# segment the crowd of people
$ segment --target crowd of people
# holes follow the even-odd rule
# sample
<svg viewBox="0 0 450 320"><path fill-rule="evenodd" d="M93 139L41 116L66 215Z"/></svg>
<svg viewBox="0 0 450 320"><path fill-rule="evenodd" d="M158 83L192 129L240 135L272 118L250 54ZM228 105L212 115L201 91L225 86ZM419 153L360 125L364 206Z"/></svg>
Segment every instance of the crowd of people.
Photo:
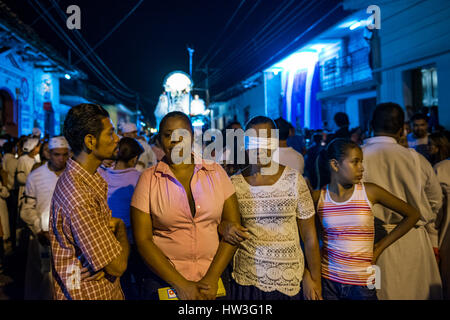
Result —
<svg viewBox="0 0 450 320"><path fill-rule="evenodd" d="M65 120L63 136L40 139L41 133L36 128L30 136L3 141L0 199L0 271L3 260L20 246L27 248L24 298L33 300L172 299L171 291L180 299L193 300L229 299L234 300L335 300L450 299L450 240L449 223L450 149L448 132L434 122L429 126L428 115L416 114L406 123L403 108L393 103L381 103L373 111L370 136L358 128L352 130L346 113L337 113L334 119L338 128L334 133L318 132L306 138L298 134L289 121L261 116L254 117L243 127L235 120L224 129L252 132L244 144L223 145L223 152L218 161L211 161L178 146L193 144L194 131L190 118L182 112L171 112L161 120L158 133L147 142L133 123L123 123L116 131L107 111L99 105L83 104L71 108ZM186 137L172 138L177 129L191 134ZM238 151L244 151L244 162L236 161ZM249 161L252 151L259 156L256 162ZM174 152L186 162L173 161ZM262 149L269 160L261 162ZM269 175L267 169L276 167ZM271 135L277 129L277 138Z"/></svg>

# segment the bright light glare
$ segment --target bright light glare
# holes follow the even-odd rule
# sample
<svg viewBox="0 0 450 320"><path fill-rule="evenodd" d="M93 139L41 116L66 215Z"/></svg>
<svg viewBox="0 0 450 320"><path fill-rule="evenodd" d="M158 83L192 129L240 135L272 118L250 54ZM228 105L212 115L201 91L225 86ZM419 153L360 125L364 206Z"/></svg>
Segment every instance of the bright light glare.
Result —
<svg viewBox="0 0 450 320"><path fill-rule="evenodd" d="M353 30L361 26L361 24L359 21L353 24L348 28L351 30Z"/></svg>
<svg viewBox="0 0 450 320"><path fill-rule="evenodd" d="M72 79L70 78L72 77L68 74L65 74L65 78L68 80Z"/></svg>
<svg viewBox="0 0 450 320"><path fill-rule="evenodd" d="M306 68L309 68L317 63L318 59L318 55L317 52L307 51L297 52L292 54L285 59L279 62L270 68L281 68L285 71L293 71Z"/></svg>
<svg viewBox="0 0 450 320"><path fill-rule="evenodd" d="M165 90L169 92L173 92L190 91L191 85L192 83L189 77L185 73L181 72L174 72L167 78L165 84L164 83Z"/></svg>

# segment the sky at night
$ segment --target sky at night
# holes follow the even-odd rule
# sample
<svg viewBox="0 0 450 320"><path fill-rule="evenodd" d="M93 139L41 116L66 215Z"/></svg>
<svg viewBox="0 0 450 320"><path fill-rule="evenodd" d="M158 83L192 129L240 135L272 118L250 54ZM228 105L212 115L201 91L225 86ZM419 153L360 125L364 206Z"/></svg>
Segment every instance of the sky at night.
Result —
<svg viewBox="0 0 450 320"><path fill-rule="evenodd" d="M116 76L132 90L145 97L150 113L162 90L163 78L172 71L177 70L189 72L189 56L186 48L187 44L192 45L195 51L193 60L194 68L193 80L197 87L203 87L205 75L198 68L208 66L215 69L210 76L210 88L212 97L256 72L282 58L312 37L337 21L344 14L342 9L335 10L328 18L323 20L312 32L308 32L293 44L293 40L315 22L336 6L341 1L333 0L317 0L313 1L293 0L237 0L215 1L208 0L180 1L169 0L163 1L144 0L119 28L112 33L95 51ZM92 47L101 41L141 0L54 0L65 13L67 6L75 4L81 8L81 34ZM68 35L75 39L74 35L65 26L66 22L59 16L52 0L3 0L22 21L32 26L41 38L50 44L64 56L68 57L68 47L39 15L32 6L42 5L66 31ZM100 86L105 85L89 71L83 61L76 65L88 74L91 81ZM72 63L79 61L79 56L72 52Z"/></svg>

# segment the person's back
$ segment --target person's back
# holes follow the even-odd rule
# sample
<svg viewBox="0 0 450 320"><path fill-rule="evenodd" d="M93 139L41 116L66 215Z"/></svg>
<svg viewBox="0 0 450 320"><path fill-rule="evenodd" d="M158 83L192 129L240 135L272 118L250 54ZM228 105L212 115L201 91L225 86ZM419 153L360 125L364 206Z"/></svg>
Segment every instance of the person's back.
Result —
<svg viewBox="0 0 450 320"><path fill-rule="evenodd" d="M290 167L298 171L302 176L304 171L304 159L302 154L292 148L293 147L288 146L287 141L291 132L292 126L291 124L282 118L277 118L275 122L279 131L279 148L274 151L272 158L280 164Z"/></svg>
<svg viewBox="0 0 450 320"><path fill-rule="evenodd" d="M285 166L290 167L296 170L301 174L303 175L305 166L304 163L304 159L302 155L291 147L279 147L274 153L273 157L275 158L273 159L279 159L279 163Z"/></svg>
<svg viewBox="0 0 450 320"><path fill-rule="evenodd" d="M108 205L112 212L112 216L123 220L127 229L129 242L131 239L130 205L134 190L141 173L134 168L129 168L120 170L107 169L104 177L108 185Z"/></svg>
<svg viewBox="0 0 450 320"><path fill-rule="evenodd" d="M380 299L438 299L442 297L440 276L432 248L437 246L437 233L434 226L437 211L441 205L442 197L437 179L428 161L414 150L405 148L397 143L396 137L402 134L404 114L400 106L390 103L379 105L374 113L372 124L376 136L365 140L363 147L365 169L363 178L365 182L375 183L419 210L421 216L415 227L394 245L387 249L380 257L378 265L381 269L381 289L378 294ZM392 231L400 223L401 217L387 209L376 206L372 209L375 217L376 239Z"/></svg>

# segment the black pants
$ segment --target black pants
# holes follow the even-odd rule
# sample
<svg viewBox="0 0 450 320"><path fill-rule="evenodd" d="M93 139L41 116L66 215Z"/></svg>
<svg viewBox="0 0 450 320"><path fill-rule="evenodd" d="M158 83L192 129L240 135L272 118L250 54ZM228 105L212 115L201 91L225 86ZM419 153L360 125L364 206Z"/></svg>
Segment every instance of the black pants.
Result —
<svg viewBox="0 0 450 320"><path fill-rule="evenodd" d="M16 246L16 233L17 225L19 217L18 212L18 191L16 190L11 190L10 192L10 196L6 199L8 210L9 217L10 233L10 238L13 250Z"/></svg>

